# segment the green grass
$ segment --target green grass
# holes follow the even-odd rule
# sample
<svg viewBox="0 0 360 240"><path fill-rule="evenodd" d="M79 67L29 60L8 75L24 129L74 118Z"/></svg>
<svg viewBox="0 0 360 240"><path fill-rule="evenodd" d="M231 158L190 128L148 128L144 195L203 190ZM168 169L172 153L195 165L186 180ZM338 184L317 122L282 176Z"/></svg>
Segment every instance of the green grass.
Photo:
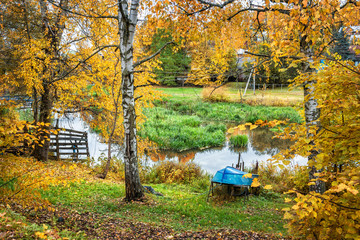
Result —
<svg viewBox="0 0 360 240"><path fill-rule="evenodd" d="M31 110L32 109L20 109L18 110L19 114L20 120L32 122L30 121L33 121L33 114Z"/></svg>
<svg viewBox="0 0 360 240"><path fill-rule="evenodd" d="M171 95L171 99L182 100L201 100L201 96L202 88L198 87L164 87L158 87L157 90L162 92L168 95Z"/></svg>
<svg viewBox="0 0 360 240"><path fill-rule="evenodd" d="M243 147L247 145L248 143L248 139L247 135L234 135L236 136L231 136L230 139L230 143L235 147Z"/></svg>
<svg viewBox="0 0 360 240"><path fill-rule="evenodd" d="M301 123L301 118L298 112L291 107L280 107L258 106L250 106L245 104L233 103L211 103L199 101L179 101L170 99L164 102L157 102L156 105L176 112L182 115L193 115L197 116L204 121L219 121L239 124L246 122L250 122L254 123L258 119L271 121L272 120L284 120L289 119L290 122L294 122Z"/></svg>
<svg viewBox="0 0 360 240"><path fill-rule="evenodd" d="M164 101L157 101L154 108L144 110L147 119L139 133L141 137L146 138L158 144L160 149L169 149L177 151L181 151L193 149L199 149L222 146L225 141L226 124L239 124L247 122L253 123L257 120L287 120L299 123L301 122L301 118L298 112L291 107L252 106L233 102L223 102L211 103L202 101L200 98L202 88L161 88L165 93L173 95L164 99Z"/></svg>
<svg viewBox="0 0 360 240"><path fill-rule="evenodd" d="M195 115L183 115L178 112L160 107L156 107L146 110L145 114L148 116L148 120L144 124L142 129L139 133L141 137L147 137L148 139L157 143L160 149L170 149L180 151L191 149L197 149L209 147L222 146L225 141L225 137L226 125L219 123L215 124L207 123L203 123L199 117Z"/></svg>
<svg viewBox="0 0 360 240"><path fill-rule="evenodd" d="M199 230L223 228L235 228L235 229L287 234L283 224L281 209L287 205L283 203L283 197L279 195L274 195L250 196L249 200L244 202L242 198L237 199L234 201L221 201L213 200L206 202L207 189L203 189L203 194L197 194L193 192L190 185L172 184L163 184L151 185L155 190L164 194L164 197L159 197L152 195L147 196L153 200L148 204L127 204L120 201L124 196L124 187L122 184L93 182L95 183L82 183L72 184L69 188L59 187L55 187L43 192L43 196L55 204L60 204L63 206L71 208L80 212L92 212L106 215L112 217L151 223L158 225L170 227L177 231Z"/></svg>

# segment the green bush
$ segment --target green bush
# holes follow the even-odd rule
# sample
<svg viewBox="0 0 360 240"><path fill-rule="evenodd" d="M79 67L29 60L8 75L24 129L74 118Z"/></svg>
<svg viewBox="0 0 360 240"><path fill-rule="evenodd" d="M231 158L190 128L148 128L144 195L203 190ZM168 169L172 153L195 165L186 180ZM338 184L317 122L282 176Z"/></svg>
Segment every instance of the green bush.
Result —
<svg viewBox="0 0 360 240"><path fill-rule="evenodd" d="M230 142L233 146L238 147L243 147L247 145L248 143L248 139L247 135L234 135L236 136L231 136L230 138Z"/></svg>

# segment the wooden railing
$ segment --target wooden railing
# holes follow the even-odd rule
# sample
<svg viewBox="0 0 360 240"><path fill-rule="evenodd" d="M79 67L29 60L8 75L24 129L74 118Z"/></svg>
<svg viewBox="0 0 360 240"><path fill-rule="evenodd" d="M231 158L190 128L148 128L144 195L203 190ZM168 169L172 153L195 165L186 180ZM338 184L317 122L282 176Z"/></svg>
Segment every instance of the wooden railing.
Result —
<svg viewBox="0 0 360 240"><path fill-rule="evenodd" d="M89 152L87 132L78 131L70 129L58 128L58 134L51 134L50 139L50 149L49 151L54 153L57 159L68 159L70 158L74 160L78 160L82 157L90 157Z"/></svg>

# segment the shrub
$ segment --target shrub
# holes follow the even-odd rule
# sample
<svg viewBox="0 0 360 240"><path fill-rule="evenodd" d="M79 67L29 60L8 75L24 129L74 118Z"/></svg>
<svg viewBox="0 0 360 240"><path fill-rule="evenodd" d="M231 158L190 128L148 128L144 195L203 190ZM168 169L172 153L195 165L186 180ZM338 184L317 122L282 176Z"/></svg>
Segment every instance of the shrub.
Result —
<svg viewBox="0 0 360 240"><path fill-rule="evenodd" d="M207 175L201 170L200 166L192 162L189 162L185 164L181 163L177 163L172 161L160 161L155 165L147 171L142 171L142 177L143 181L150 183L192 183L197 179L196 184L201 187L205 184L199 180Z"/></svg>
<svg viewBox="0 0 360 240"><path fill-rule="evenodd" d="M202 98L204 101L215 102L229 102L230 100L230 99L228 95L223 88L219 88L215 90L212 88L207 87L209 88L204 88L202 92Z"/></svg>
<svg viewBox="0 0 360 240"><path fill-rule="evenodd" d="M233 146L238 147L242 147L246 146L248 142L248 138L247 135L234 135L236 136L231 136L230 138L230 142Z"/></svg>
<svg viewBox="0 0 360 240"><path fill-rule="evenodd" d="M263 163L259 164L259 168L258 172L260 181L263 186L267 185L271 185L273 187L273 191L280 193L287 191L294 188L302 192L308 192L308 175L306 166L300 166L296 165L295 167L287 167L282 169L273 164L269 162L267 163Z"/></svg>

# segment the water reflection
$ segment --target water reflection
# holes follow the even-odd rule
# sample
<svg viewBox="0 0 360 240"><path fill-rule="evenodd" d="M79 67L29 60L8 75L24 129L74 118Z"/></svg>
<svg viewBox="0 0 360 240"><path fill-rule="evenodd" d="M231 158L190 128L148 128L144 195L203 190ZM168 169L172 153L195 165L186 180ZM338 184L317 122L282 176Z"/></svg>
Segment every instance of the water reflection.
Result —
<svg viewBox="0 0 360 240"><path fill-rule="evenodd" d="M258 129L241 131L237 130L232 134L246 134L250 140L246 148L232 148L227 141L224 147L214 148L204 150L190 151L180 153L169 151L158 151L158 154L150 153L143 159L144 164L151 165L160 160L168 160L177 161L183 163L193 161L201 166L201 168L210 173L214 174L216 171L225 167L234 165L238 163L239 151L241 154L241 158L244 162L246 167L250 167L258 161L260 162L265 161L280 151L287 148L291 145L291 141L274 138L273 139L274 133L266 128L256 128ZM70 128L76 130L88 132L88 136L90 156L96 160L103 154L107 152L107 144L103 143L100 137L90 129L89 125L84 122L78 115L74 114L59 119L59 127ZM293 163L301 165L306 165L307 159L300 156L298 156L293 159ZM122 157L118 146L114 145L114 151L112 151L112 155L121 159Z"/></svg>
<svg viewBox="0 0 360 240"><path fill-rule="evenodd" d="M154 162L161 160L170 160L185 163L189 161L192 161L198 164L205 170L212 174L224 167L238 164L239 152L241 153L241 160L245 162L245 167L252 167L258 161L260 162L265 161L282 150L290 147L292 143L290 141L276 138L273 138L274 134L273 132L266 128L258 128L253 130L247 130L243 131L237 130L232 134L245 134L248 136L249 140L247 147L241 148L230 147L228 141L223 148L215 148L199 151L189 151L180 153L169 151L160 151L156 154L152 153L147 156L147 163L151 165ZM300 156L298 156L293 159L293 164L305 165L307 160Z"/></svg>

